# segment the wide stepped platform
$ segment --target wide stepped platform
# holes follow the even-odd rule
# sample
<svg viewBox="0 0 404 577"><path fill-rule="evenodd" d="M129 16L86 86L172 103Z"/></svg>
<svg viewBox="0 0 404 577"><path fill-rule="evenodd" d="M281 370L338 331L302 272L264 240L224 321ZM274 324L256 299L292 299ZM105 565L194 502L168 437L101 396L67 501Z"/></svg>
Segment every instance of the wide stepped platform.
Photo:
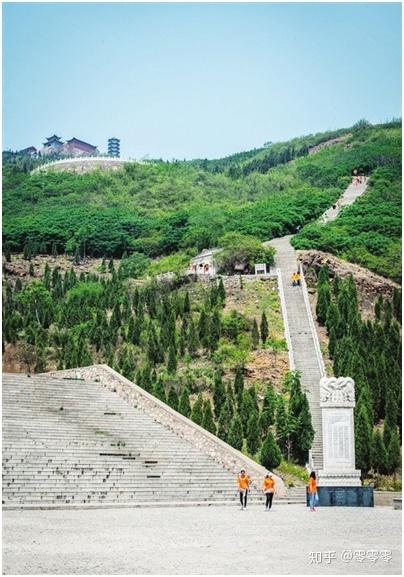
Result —
<svg viewBox="0 0 404 577"><path fill-rule="evenodd" d="M116 394L104 388L96 382L39 376L8 374L3 376L3 506L99 506L156 503L154 504L236 502L235 478L233 474L189 442L166 428L140 409L129 405ZM258 491L251 491L252 500L261 500L262 496ZM301 491L296 493L300 503L302 499Z"/></svg>

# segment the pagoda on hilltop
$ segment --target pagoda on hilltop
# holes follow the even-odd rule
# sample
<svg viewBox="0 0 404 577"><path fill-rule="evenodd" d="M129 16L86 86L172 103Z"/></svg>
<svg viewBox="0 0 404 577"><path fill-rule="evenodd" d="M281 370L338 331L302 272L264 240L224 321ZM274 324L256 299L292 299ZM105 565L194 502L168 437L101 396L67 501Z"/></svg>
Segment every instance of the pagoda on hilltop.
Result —
<svg viewBox="0 0 404 577"><path fill-rule="evenodd" d="M58 154L62 153L63 143L60 137L55 134L51 136L46 138L46 142L43 143L43 148L41 152L45 155L52 154Z"/></svg>

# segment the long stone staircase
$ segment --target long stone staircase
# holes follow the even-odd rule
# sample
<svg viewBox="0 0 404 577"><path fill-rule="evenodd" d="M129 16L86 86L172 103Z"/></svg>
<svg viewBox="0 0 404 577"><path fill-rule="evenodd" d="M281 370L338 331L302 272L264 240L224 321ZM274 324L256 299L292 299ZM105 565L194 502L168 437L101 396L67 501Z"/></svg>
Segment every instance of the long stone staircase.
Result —
<svg viewBox="0 0 404 577"><path fill-rule="evenodd" d="M235 475L196 446L155 420L140 407L129 404L116 393L106 389L98 382L53 377L6 374L3 378L3 506L10 508L20 507L123 506L145 504L237 503ZM301 487L290 490L280 502L302 502L305 497ZM249 496L253 502L262 501L262 492L253 488Z"/></svg>
<svg viewBox="0 0 404 577"><path fill-rule="evenodd" d="M275 265L281 278L281 285L285 330L289 347L289 356L291 368L301 372L301 383L307 394L315 433L311 453L312 460L309 465L318 471L323 467L322 417L320 406L320 380L325 374L325 369L315 325L311 311L303 271L297 261L295 251L290 242L292 234L266 242L265 245L273 246L276 250ZM319 222L324 224L335 219L343 207L352 204L360 196L365 193L368 185L368 177L361 177L360 183L355 177L336 204L328 209L320 218ZM291 275L299 269L301 273L301 286L292 286Z"/></svg>
<svg viewBox="0 0 404 577"><path fill-rule="evenodd" d="M287 320L287 327L291 349L290 356L293 360L295 370L301 372L301 384L307 394L315 433L312 449L313 466L317 470L321 469L323 464L322 426L319 393L319 382L325 373L314 326L311 321L305 285L292 287L291 274L299 269L294 250L290 243L290 236L274 239L268 243L276 249L275 265L280 271L282 281Z"/></svg>

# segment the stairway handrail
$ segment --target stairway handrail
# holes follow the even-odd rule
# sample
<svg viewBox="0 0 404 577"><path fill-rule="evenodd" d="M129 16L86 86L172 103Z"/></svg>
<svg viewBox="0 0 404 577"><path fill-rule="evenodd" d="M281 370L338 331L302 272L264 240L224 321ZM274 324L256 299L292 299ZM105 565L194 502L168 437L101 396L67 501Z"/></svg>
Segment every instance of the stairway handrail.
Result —
<svg viewBox="0 0 404 577"><path fill-rule="evenodd" d="M301 280L301 284L305 305L310 327L312 333L316 355L316 356L320 371L322 377L326 376L326 371L323 357L321 351L320 344L317 332L315 325L311 308L308 295L308 291L306 281L304 276L302 264L299 262L299 268Z"/></svg>
<svg viewBox="0 0 404 577"><path fill-rule="evenodd" d="M295 364L292 344L287 313L286 303L282 278L280 269L276 267L276 272L278 280L278 286L282 313L284 326L284 332L288 348L289 366L291 371L295 371Z"/></svg>

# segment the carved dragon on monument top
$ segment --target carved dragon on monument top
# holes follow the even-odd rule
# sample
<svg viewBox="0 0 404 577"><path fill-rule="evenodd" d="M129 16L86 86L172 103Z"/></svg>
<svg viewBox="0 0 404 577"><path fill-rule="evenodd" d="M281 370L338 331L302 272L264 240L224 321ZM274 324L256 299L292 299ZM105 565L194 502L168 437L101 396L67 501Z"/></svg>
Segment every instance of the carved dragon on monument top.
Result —
<svg viewBox="0 0 404 577"><path fill-rule="evenodd" d="M320 400L321 406L333 406L350 407L355 405L355 387L354 380L349 377L323 377L320 381Z"/></svg>

